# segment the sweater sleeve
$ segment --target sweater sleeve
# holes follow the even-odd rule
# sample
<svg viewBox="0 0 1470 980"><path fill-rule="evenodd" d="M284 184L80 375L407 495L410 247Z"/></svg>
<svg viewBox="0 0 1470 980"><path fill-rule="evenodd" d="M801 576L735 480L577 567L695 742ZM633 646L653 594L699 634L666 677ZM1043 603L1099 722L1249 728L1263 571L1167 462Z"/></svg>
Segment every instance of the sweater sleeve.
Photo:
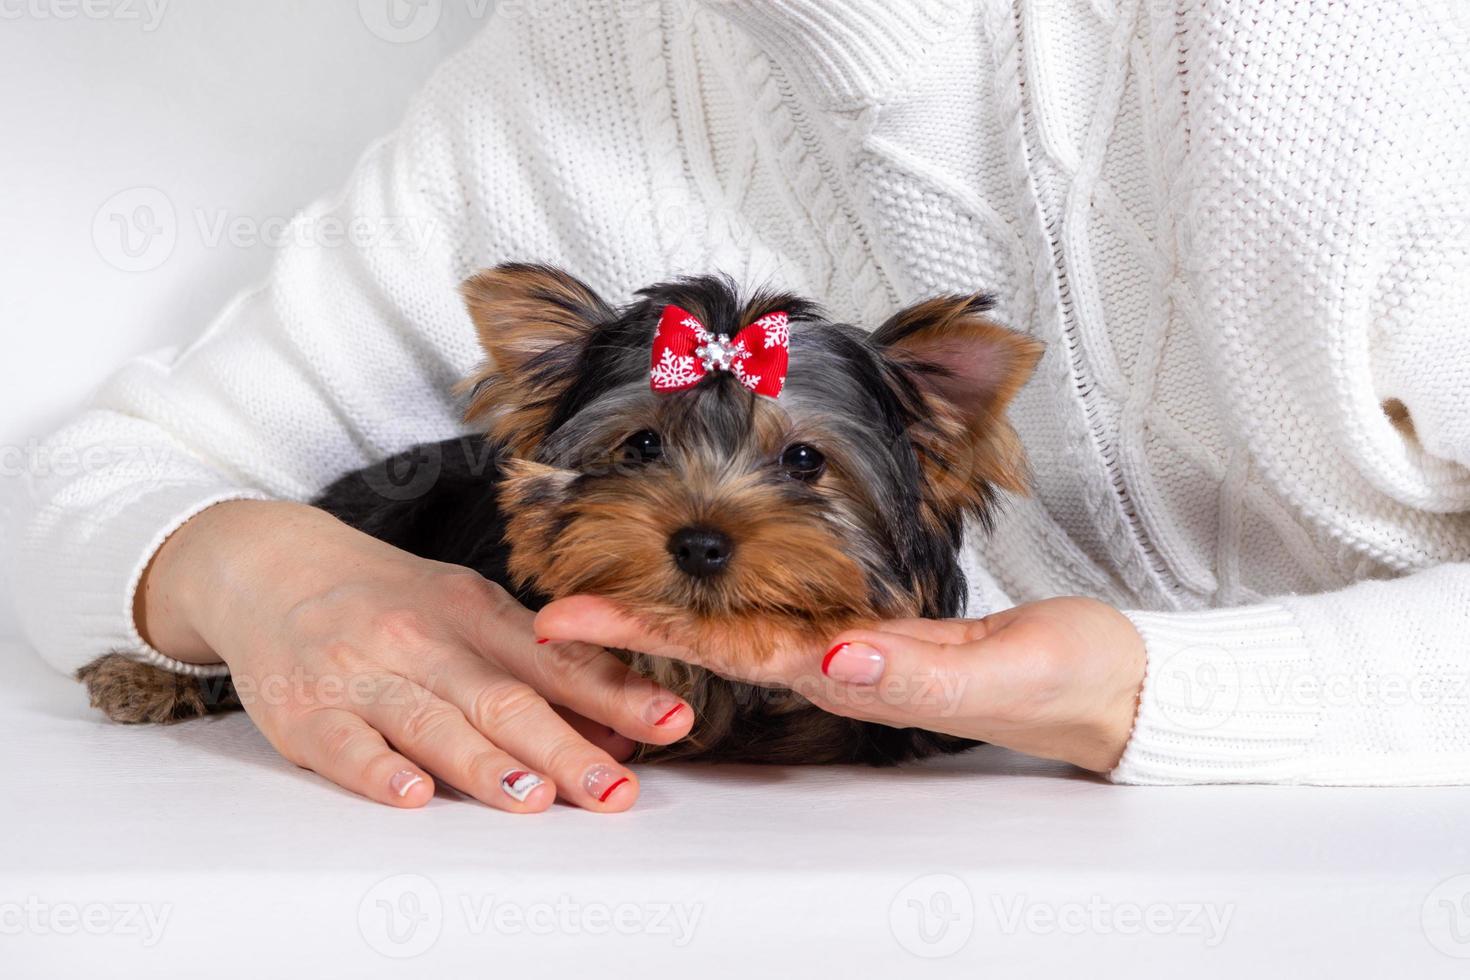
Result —
<svg viewBox="0 0 1470 980"><path fill-rule="evenodd" d="M189 348L138 358L113 376L82 415L39 445L8 516L10 574L23 631L46 660L68 673L106 652L122 652L180 672L211 672L172 661L146 645L132 622L132 599L144 567L169 534L205 507L238 497L306 500L338 475L414 443L447 438L461 430L452 389L480 356L456 287L475 268L513 258L557 263L617 296L660 265L635 108L627 97L630 58L615 13L602 12L553 38L528 15L496 15L467 49L440 68L395 135L367 151L340 197L313 205L294 220L266 285L233 303ZM608 70L585 71L593 56Z"/></svg>
<svg viewBox="0 0 1470 980"><path fill-rule="evenodd" d="M1147 671L1133 735L1112 779L1137 784L1254 782L1344 785L1420 785L1470 782L1470 564L1449 564L1392 581L1366 581L1334 593L1287 598L1251 607L1200 613L1128 613L1147 646Z"/></svg>

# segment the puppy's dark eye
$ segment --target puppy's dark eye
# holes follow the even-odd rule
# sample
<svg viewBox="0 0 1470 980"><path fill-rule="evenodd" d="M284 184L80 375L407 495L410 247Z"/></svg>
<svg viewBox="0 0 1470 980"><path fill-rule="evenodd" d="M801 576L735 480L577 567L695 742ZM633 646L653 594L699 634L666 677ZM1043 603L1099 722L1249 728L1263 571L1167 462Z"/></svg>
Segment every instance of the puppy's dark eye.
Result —
<svg viewBox="0 0 1470 980"><path fill-rule="evenodd" d="M622 457L624 462L635 464L651 462L661 458L663 451L660 435L652 430L640 430L628 438L622 445Z"/></svg>
<svg viewBox="0 0 1470 980"><path fill-rule="evenodd" d="M787 475L795 479L806 481L815 480L825 470L825 458L818 450L808 444L793 444L785 449L780 460L780 465Z"/></svg>

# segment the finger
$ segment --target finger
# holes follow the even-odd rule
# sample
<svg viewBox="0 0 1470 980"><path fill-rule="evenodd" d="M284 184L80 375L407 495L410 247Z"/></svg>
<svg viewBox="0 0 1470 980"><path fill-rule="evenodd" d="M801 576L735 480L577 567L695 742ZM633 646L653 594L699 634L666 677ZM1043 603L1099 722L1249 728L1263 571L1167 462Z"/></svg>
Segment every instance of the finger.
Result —
<svg viewBox="0 0 1470 980"><path fill-rule="evenodd" d="M562 718L535 689L473 657L448 658L438 678L437 692L459 712L464 723L554 780L563 800L598 812L618 812L628 809L638 797L638 779L607 752L590 743Z"/></svg>
<svg viewBox="0 0 1470 980"><path fill-rule="evenodd" d="M606 752L617 761L625 763L634 756L638 747L638 743L603 724L585 717L562 706L553 705L553 709L581 736L589 742Z"/></svg>
<svg viewBox="0 0 1470 980"><path fill-rule="evenodd" d="M986 657L977 655L979 644L935 642L885 630L858 630L839 635L820 663L826 683L811 695L823 708L852 716L897 724L927 725L939 719L983 712L994 685L993 671L987 670ZM964 634L951 631L958 638Z"/></svg>
<svg viewBox="0 0 1470 980"><path fill-rule="evenodd" d="M372 699L362 707L363 717L404 753L416 759L455 788L492 807L510 812L527 813L544 811L555 801L555 784L491 742L469 722L458 708L403 678L395 678L390 690L402 696L381 696Z"/></svg>
<svg viewBox="0 0 1470 980"><path fill-rule="evenodd" d="M635 671L600 646L574 642L547 641L531 662L512 668L518 676L555 703L565 705L581 715L602 722L633 741L665 745L687 736L694 722L693 710L687 703Z"/></svg>
<svg viewBox="0 0 1470 980"><path fill-rule="evenodd" d="M575 641L681 660L689 660L696 655L693 650L649 629L609 600L592 596L573 596L551 602L539 612L534 621L536 637L552 641Z"/></svg>
<svg viewBox="0 0 1470 980"><path fill-rule="evenodd" d="M468 629L470 644L494 655L492 660L555 703L566 705L580 714L604 723L635 742L665 745L685 737L693 726L693 711L686 702L631 669L601 645L536 639L531 628L531 616L515 604L520 613L505 614L506 601L489 603Z"/></svg>
<svg viewBox="0 0 1470 980"><path fill-rule="evenodd" d="M896 619L884 621L876 627L879 632L904 635L931 643L956 645L970 643L992 636L1010 623L1017 615L1017 607L1011 607L980 618L925 619L919 618Z"/></svg>
<svg viewBox="0 0 1470 980"><path fill-rule="evenodd" d="M590 596L574 596L551 602L536 615L535 628L537 636L550 642L565 641L588 643L605 648L626 650L700 665L729 678L770 685L792 686L798 676L811 672L803 651L779 650L769 660L735 663L717 659L650 628L606 599Z"/></svg>
<svg viewBox="0 0 1470 980"><path fill-rule="evenodd" d="M411 808L424 806L434 796L434 783L419 766L390 748L380 733L361 718L346 710L329 708L308 711L290 730L286 740L291 744L282 748L282 754L339 785L370 799L396 807Z"/></svg>

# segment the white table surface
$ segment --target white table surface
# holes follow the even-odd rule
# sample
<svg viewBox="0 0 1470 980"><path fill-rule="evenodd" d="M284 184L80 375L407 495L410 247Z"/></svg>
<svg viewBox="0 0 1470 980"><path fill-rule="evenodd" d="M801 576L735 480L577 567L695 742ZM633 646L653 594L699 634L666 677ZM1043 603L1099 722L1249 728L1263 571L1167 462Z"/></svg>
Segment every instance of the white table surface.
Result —
<svg viewBox="0 0 1470 980"><path fill-rule="evenodd" d="M643 797L633 812L608 818L561 806L540 817L514 817L444 794L422 811L398 811L363 801L279 760L242 714L166 728L115 727L89 712L80 686L54 674L15 641L0 648L0 952L4 977L166 977L202 971L215 977L534 976L965 976L1354 976L1470 976L1470 789L1369 790L1265 787L1126 788L993 749L899 770L675 766L645 768Z"/></svg>

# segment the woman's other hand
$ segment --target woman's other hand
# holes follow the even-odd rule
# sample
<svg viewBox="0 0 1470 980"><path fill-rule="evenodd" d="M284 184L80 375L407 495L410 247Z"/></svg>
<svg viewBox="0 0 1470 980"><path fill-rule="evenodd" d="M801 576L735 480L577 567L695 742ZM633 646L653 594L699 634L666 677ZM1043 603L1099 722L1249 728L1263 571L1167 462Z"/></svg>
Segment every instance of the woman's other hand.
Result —
<svg viewBox="0 0 1470 980"><path fill-rule="evenodd" d="M182 526L156 555L139 590L134 612L141 632L159 652L193 663L227 663L244 708L284 757L370 799L400 807L422 806L433 796L435 777L495 808L515 812L542 812L558 797L590 810L616 813L632 806L640 792L636 775L622 765L638 742L667 744L687 735L693 719L688 705L632 672L603 648L579 644L535 645L531 614L501 588L468 569L417 558L349 527L316 508L287 503L240 501L213 506Z"/></svg>

